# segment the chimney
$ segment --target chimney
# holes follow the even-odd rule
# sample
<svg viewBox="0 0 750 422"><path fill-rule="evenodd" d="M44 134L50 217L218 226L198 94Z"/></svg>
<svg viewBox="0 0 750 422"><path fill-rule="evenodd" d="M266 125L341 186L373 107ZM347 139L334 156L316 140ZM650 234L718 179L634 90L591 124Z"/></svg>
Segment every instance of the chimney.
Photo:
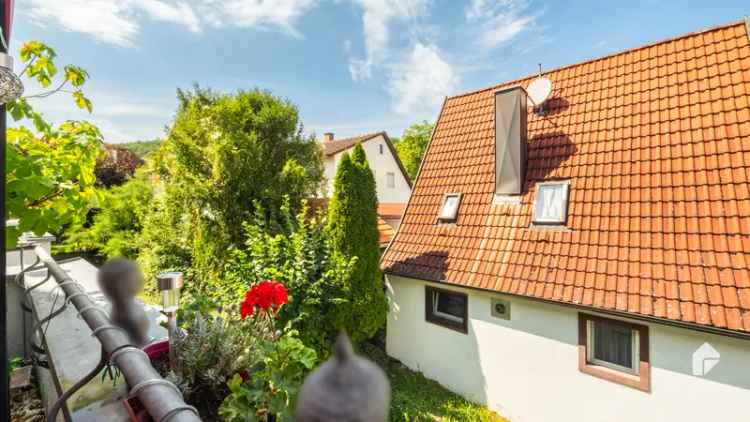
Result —
<svg viewBox="0 0 750 422"><path fill-rule="evenodd" d="M334 140L334 133L330 132L326 132L325 134L324 132L324 140L325 142L329 142Z"/></svg>
<svg viewBox="0 0 750 422"><path fill-rule="evenodd" d="M495 97L495 136L496 145L495 160L496 172L495 195L519 195L523 192L526 164L527 142L527 95L524 89L519 86L496 92Z"/></svg>

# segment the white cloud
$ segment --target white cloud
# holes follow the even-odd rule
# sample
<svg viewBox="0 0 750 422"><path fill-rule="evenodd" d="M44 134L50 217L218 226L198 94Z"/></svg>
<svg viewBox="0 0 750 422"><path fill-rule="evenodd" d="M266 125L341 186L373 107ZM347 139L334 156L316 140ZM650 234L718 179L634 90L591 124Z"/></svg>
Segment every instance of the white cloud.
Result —
<svg viewBox="0 0 750 422"><path fill-rule="evenodd" d="M492 49L510 41L524 31L533 26L538 15L528 12L528 4L522 0L472 0L466 11L466 19L471 23L478 24L479 30L479 43L484 48Z"/></svg>
<svg viewBox="0 0 750 422"><path fill-rule="evenodd" d="M371 77L373 67L381 65L388 56L388 45L390 37L390 26L394 20L408 20L416 18L425 11L428 0L350 0L363 9L363 28L365 43L365 58L351 58L349 64L349 70L353 80L363 80Z"/></svg>
<svg viewBox="0 0 750 422"><path fill-rule="evenodd" d="M413 120L424 118L434 119L444 97L453 93L459 83L459 79L453 66L444 58L440 50L434 45L416 43L405 61L391 69L390 79L388 87L389 92L393 99L393 109L397 114L413 116Z"/></svg>
<svg viewBox="0 0 750 422"><path fill-rule="evenodd" d="M64 2L56 0L31 0L28 5L28 13L33 21L42 24L52 21L70 31L88 33L101 41L122 46L132 45L132 39L138 31L139 25L133 20L128 18L129 7L126 3L113 0L72 0ZM24 11L23 4L18 7Z"/></svg>
<svg viewBox="0 0 750 422"><path fill-rule="evenodd" d="M276 27L291 35L301 36L295 27L297 20L314 6L318 0L120 0L30 0L19 5L19 12L27 15L33 21L41 25L53 23L67 30L89 34L99 41L125 47L132 47L140 30L141 22L145 19L173 23L184 27L193 33L200 33L206 25L217 27L229 26L267 29Z"/></svg>
<svg viewBox="0 0 750 422"><path fill-rule="evenodd" d="M188 28L190 31L198 33L202 31L200 22L193 9L188 3L178 2L171 4L157 0L132 0L135 7L138 7L153 19L180 24Z"/></svg>
<svg viewBox="0 0 750 422"><path fill-rule="evenodd" d="M317 0L200 0L198 8L207 21L214 26L254 27L264 29L276 27L291 35L300 37L301 35L295 26L298 19L316 5Z"/></svg>

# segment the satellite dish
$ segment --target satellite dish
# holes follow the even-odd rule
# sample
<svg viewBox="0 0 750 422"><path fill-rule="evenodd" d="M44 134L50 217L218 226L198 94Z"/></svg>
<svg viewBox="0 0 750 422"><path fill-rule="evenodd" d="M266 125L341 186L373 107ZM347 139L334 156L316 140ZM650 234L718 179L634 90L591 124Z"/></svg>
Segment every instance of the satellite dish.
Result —
<svg viewBox="0 0 750 422"><path fill-rule="evenodd" d="M535 107L540 107L549 96L551 92L552 88L552 82L548 78L544 77L539 77L530 83L526 89L528 95L528 99L532 102Z"/></svg>

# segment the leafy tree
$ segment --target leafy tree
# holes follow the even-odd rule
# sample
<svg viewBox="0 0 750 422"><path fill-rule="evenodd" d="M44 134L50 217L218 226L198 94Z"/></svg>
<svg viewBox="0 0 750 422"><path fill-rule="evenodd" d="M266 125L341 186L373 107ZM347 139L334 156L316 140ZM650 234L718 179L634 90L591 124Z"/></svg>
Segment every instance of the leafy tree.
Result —
<svg viewBox="0 0 750 422"><path fill-rule="evenodd" d="M348 304L337 316L337 326L347 329L353 341L358 342L372 337L385 321L387 306L379 264L380 251L379 247L377 223L377 200L375 180L361 145L356 145L351 154L344 154L339 164L334 181L334 192L329 207L327 233L334 251L347 259L355 259L350 280L350 286L346 289Z"/></svg>
<svg viewBox="0 0 750 422"><path fill-rule="evenodd" d="M127 149L115 145L107 144L105 147L105 154L97 161L95 169L97 186L109 187L123 184L129 178L135 173L137 167L143 164L143 160L134 153Z"/></svg>
<svg viewBox="0 0 750 422"><path fill-rule="evenodd" d="M101 151L102 138L98 129L90 123L79 121L68 121L56 126L46 121L41 114L35 111L28 100L32 98L42 99L61 92L70 93L77 107L91 111L92 105L82 92L81 87L89 77L85 70L69 64L63 68L63 77L54 88L50 88L58 72L55 62L56 54L53 49L38 41L31 41L22 45L19 54L24 67L20 75L38 84L44 90L9 103L7 108L14 121L30 122L31 128L22 124L7 131L6 160L6 220L18 219L18 224L6 229L6 243L10 248L14 247L19 236L26 231L39 235L60 230L64 225L85 219L89 201L96 197L94 168Z"/></svg>
<svg viewBox="0 0 750 422"><path fill-rule="evenodd" d="M161 138L148 141L138 141L122 143L119 143L118 146L125 148L131 151L135 154L142 159L159 148L162 142Z"/></svg>
<svg viewBox="0 0 750 422"><path fill-rule="evenodd" d="M160 150L155 171L165 186L155 198L156 212L146 218L143 238L148 250L140 259L147 273L167 269L190 269L193 288L212 289L206 282L219 280L231 247L241 245L244 239L243 222L253 220L257 204L275 221L285 194L290 196L290 204L299 205L301 199L316 192L322 178L322 156L319 145L311 138L303 135L297 108L291 103L260 90L242 91L232 94L219 94L197 87L192 91L178 91L179 107L173 124ZM189 252L189 259L185 260L184 250Z"/></svg>
<svg viewBox="0 0 750 422"><path fill-rule="evenodd" d="M399 156L411 179L415 179L424 154L431 137L432 132L434 128L434 124L424 121L412 125L404 131L403 136L396 142L395 146Z"/></svg>
<svg viewBox="0 0 750 422"><path fill-rule="evenodd" d="M154 194L154 186L144 167L124 184L103 191L101 198L95 206L100 211L93 216L91 224L87 226L80 224L69 228L66 232L67 236L58 249L62 251L72 252L85 251L95 253L109 259L119 257L134 259L139 255L141 243L139 237Z"/></svg>

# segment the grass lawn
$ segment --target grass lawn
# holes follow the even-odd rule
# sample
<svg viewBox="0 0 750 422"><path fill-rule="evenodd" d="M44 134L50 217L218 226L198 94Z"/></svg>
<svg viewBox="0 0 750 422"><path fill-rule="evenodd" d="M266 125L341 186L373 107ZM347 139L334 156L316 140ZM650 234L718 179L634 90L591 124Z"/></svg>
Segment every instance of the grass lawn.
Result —
<svg viewBox="0 0 750 422"><path fill-rule="evenodd" d="M386 372L391 382L392 398L390 418L390 422L435 421L447 422L455 421L509 422L485 407L468 401L460 396L449 391L436 382L425 378L421 373L413 372L399 362L389 357L381 350L369 344L364 344L361 349L362 354L379 364Z"/></svg>

